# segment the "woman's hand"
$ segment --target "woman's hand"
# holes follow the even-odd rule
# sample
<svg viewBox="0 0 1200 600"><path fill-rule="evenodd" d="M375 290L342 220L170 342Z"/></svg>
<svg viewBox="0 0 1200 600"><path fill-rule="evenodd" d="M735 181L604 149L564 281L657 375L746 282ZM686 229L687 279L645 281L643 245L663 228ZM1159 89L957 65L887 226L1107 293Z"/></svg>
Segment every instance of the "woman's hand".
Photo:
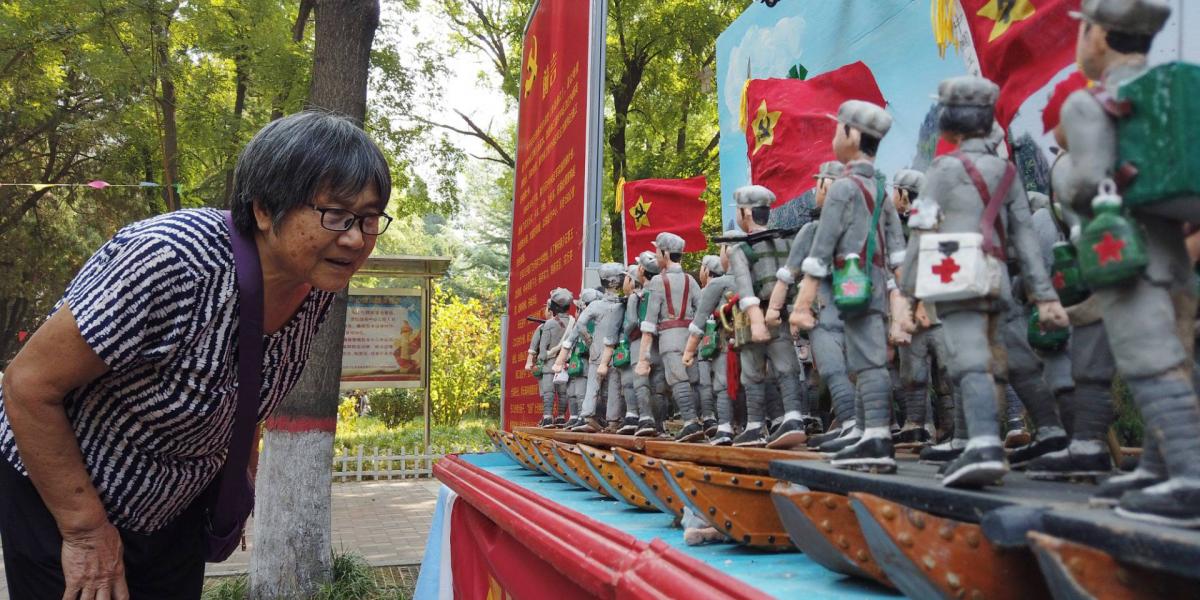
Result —
<svg viewBox="0 0 1200 600"><path fill-rule="evenodd" d="M129 592L125 581L121 539L117 529L104 519L99 525L89 528L62 532L61 561L66 585L63 600L90 600L95 599L128 600Z"/></svg>

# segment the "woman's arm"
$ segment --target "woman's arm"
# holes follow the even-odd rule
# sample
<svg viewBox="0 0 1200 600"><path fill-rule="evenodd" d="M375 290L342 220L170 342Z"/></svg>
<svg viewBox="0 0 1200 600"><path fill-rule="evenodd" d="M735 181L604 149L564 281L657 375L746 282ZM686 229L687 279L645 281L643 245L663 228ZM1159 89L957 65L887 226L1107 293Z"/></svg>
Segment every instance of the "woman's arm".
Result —
<svg viewBox="0 0 1200 600"><path fill-rule="evenodd" d="M12 361L3 381L5 408L21 458L33 484L58 525L63 540L62 561L68 598L82 591L85 597L101 592L116 599L129 597L124 583L120 536L108 520L105 510L85 468L78 441L66 415L63 400L68 393L92 381L108 371L108 367L86 343L66 303L41 326Z"/></svg>

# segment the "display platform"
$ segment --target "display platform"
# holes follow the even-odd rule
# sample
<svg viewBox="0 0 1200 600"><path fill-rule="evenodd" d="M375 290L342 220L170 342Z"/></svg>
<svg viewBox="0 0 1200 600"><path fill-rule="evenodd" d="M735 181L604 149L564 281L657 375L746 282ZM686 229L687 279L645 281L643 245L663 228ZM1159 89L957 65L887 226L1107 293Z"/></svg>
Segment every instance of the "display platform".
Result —
<svg viewBox="0 0 1200 600"><path fill-rule="evenodd" d="M456 502L465 502L484 512L495 511L499 522L510 516L535 524L523 531L516 529L507 532L546 562L537 568L549 568L569 580L584 582L595 574L595 566L587 562L603 562L612 545L625 546L628 555L615 560L658 562L659 573L679 584L693 582L691 588L681 592L695 598L717 597L840 598L895 598L899 594L875 584L830 571L798 552L763 552L731 543L689 546L684 543L682 529L674 527L671 515L639 510L622 501L605 497L520 465L506 455L498 452L445 458L435 468L435 474L457 497ZM416 598L443 598L438 589L457 579L457 573L449 578L438 565L447 565L445 554L452 551L446 529L457 525L445 525L449 493L442 495L431 534ZM542 533L561 536L559 540L581 552L574 559L566 555L553 556L553 540L540 539ZM617 581L632 577L621 571L621 565L608 565L608 576ZM675 597L659 581L645 589ZM585 590L594 595L604 595L605 589ZM515 524L499 523L506 531ZM637 577L653 577L643 570ZM634 590L631 597L646 597ZM637 564L625 566L637 571ZM676 572L667 575L668 566ZM533 577L549 574L534 572ZM558 522L548 516L559 515ZM549 513L540 516L528 512Z"/></svg>

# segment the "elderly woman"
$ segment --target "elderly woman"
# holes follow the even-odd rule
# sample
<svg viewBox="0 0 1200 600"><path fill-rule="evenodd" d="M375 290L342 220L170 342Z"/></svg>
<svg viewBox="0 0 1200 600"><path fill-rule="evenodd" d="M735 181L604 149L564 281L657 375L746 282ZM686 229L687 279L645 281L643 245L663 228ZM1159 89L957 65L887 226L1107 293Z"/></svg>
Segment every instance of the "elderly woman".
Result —
<svg viewBox="0 0 1200 600"><path fill-rule="evenodd" d="M365 261L391 218L384 213L392 186L384 156L361 129L339 116L306 111L268 124L247 145L236 164L231 231L224 212L212 209L183 210L128 225L95 253L71 283L52 314L9 365L0 396L0 527L8 586L14 598L199 598L204 573L206 489L222 469L231 441L237 402L239 291L231 245L236 235L256 247L262 270L263 358L257 417L265 419L294 385L305 365L312 339L335 297Z"/></svg>

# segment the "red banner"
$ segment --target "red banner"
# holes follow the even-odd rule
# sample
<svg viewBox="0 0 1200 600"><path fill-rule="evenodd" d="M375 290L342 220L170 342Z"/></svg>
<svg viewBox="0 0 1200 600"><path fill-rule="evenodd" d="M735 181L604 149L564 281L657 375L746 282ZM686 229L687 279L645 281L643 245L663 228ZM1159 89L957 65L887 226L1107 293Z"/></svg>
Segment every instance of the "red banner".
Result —
<svg viewBox="0 0 1200 600"><path fill-rule="evenodd" d="M586 599L595 597L577 585L554 566L533 553L530 549L466 501L458 501L453 504L450 521L450 553L454 585L454 599L459 600L500 600L530 598Z"/></svg>
<svg viewBox="0 0 1200 600"><path fill-rule="evenodd" d="M687 179L648 179L625 182L622 187L621 205L617 208L623 212L626 255L629 263L642 251L654 251L651 243L660 232L669 232L684 238L686 252L703 252L708 244L701 228L707 206L701 195L707 187L706 177L701 175Z"/></svg>
<svg viewBox="0 0 1200 600"><path fill-rule="evenodd" d="M523 367L535 323L526 320L527 316L540 317L552 288L565 287L577 294L582 286L584 262L583 250L588 160L588 98L597 91L589 90L591 3L568 0L541 0L531 17L524 39L520 96L506 342L504 423L506 427L536 424L542 415L537 382Z"/></svg>

